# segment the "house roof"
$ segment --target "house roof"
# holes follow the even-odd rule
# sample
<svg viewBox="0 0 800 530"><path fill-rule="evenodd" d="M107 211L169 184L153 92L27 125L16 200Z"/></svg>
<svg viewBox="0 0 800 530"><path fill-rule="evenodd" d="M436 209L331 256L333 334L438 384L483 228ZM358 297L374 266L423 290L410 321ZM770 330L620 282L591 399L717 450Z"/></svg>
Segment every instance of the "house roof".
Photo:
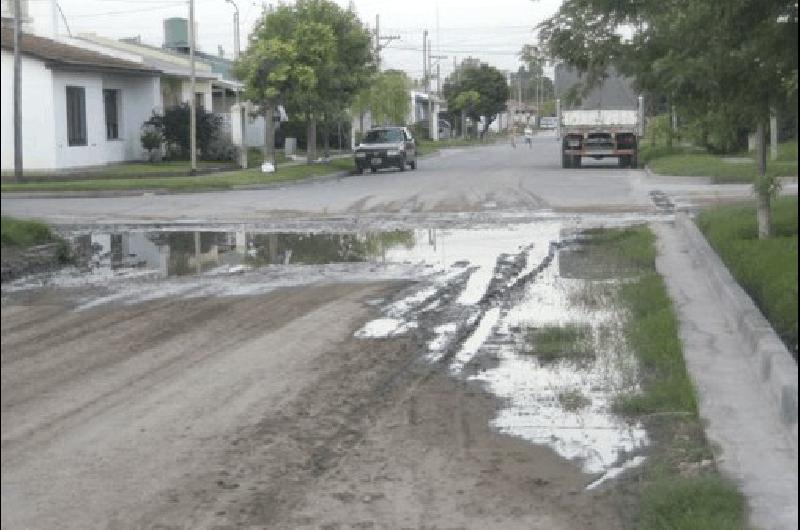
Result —
<svg viewBox="0 0 800 530"><path fill-rule="evenodd" d="M78 34L79 39L111 49L140 56L144 64L161 71L165 75L185 77L190 77L190 65L188 56L174 53L170 51L145 44L118 40L89 33ZM197 60L195 67L195 78L205 80L215 80L220 76L213 72L210 65Z"/></svg>
<svg viewBox="0 0 800 530"><path fill-rule="evenodd" d="M50 67L56 68L90 70L117 71L131 74L158 75L160 71L143 64L125 60L61 42L27 33L23 33L20 37L20 49L23 54L41 59ZM13 43L14 33L13 28L3 22L1 30L2 49L13 50Z"/></svg>

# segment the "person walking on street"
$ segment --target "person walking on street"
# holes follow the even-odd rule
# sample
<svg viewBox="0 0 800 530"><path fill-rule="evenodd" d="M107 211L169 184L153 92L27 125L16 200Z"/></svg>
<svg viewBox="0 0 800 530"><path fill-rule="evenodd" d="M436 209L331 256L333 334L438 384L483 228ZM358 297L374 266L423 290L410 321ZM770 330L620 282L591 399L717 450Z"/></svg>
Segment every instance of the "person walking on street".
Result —
<svg viewBox="0 0 800 530"><path fill-rule="evenodd" d="M532 144L533 132L531 128L529 127L525 127L524 131L525 143L530 147L528 148L532 148Z"/></svg>

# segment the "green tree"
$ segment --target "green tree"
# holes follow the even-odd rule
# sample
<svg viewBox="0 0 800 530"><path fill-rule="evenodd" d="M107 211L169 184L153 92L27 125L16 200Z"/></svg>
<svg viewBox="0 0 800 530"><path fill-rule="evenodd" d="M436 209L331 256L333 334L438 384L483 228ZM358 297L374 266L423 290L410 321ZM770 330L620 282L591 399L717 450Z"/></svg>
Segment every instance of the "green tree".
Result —
<svg viewBox="0 0 800 530"><path fill-rule="evenodd" d="M706 142L713 142L722 149L734 147L739 128L757 131L759 176L755 185L759 199L759 233L763 238L770 233L769 202L776 183L766 176L765 124L771 109L796 110L797 50L798 3L790 0L565 0L558 12L540 25L540 40L545 42L549 53L586 73L589 84L598 82L611 65L636 79L637 86L670 107L674 105L687 120L694 122Z"/></svg>
<svg viewBox="0 0 800 530"><path fill-rule="evenodd" d="M249 46L239 71L250 92L267 105L283 102L288 112L305 120L308 133L308 159L311 163L316 157L317 123L320 119L330 121L352 103L355 96L368 82L374 70L374 60L370 34L358 18L353 8L343 9L330 0L298 0L294 5L282 4L266 10L251 36Z"/></svg>
<svg viewBox="0 0 800 530"><path fill-rule="evenodd" d="M409 110L409 92L410 80L404 72L396 70L388 70L377 74L370 86L359 93L353 105L353 111L363 117L364 113L369 110L371 114L373 123L404 125L407 119Z"/></svg>
<svg viewBox="0 0 800 530"><path fill-rule="evenodd" d="M498 113L506 109L506 104L509 98L509 88L505 76L496 68L483 63L476 65L469 63L465 65L462 62L462 67L448 77L445 82L443 92L449 108L463 112L474 121L479 121L482 116L485 120L481 134L483 138L489 126L496 118ZM460 94L474 91L478 95L477 102L472 95L466 100L456 101ZM471 102L467 109L463 104L467 102Z"/></svg>

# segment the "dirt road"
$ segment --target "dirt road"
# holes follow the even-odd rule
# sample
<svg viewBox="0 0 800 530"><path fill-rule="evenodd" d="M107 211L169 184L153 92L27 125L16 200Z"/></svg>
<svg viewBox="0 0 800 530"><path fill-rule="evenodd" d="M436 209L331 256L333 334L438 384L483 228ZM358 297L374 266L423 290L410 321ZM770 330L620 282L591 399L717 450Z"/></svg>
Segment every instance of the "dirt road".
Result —
<svg viewBox="0 0 800 530"><path fill-rule="evenodd" d="M597 502L596 494L582 491L587 479L575 465L560 458L549 449L494 433L488 426L495 404L477 388L447 377L440 365L420 362L414 338L355 340L352 333L376 311L372 303L405 286L404 282L360 284L338 284L286 289L262 296L158 300L129 306L108 306L76 313L48 293L2 309L2 455L3 475L2 520L4 528L192 527L249 526L268 528L394 528L398 527L609 528L619 526L613 503Z"/></svg>

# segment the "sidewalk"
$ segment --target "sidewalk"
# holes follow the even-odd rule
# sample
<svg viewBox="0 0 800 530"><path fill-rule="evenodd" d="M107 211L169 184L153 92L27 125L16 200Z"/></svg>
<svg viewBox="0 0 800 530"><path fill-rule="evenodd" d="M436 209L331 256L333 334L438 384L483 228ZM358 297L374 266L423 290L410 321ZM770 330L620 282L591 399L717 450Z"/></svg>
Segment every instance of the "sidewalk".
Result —
<svg viewBox="0 0 800 530"><path fill-rule="evenodd" d="M781 419L781 413L764 381L759 379L753 360L755 354L737 322L740 315L722 299L708 280L713 273L698 255L701 250L676 226L656 223L653 228L659 239L658 270L663 276L678 313L686 363L697 391L701 418L707 423L706 433L715 448L715 458L720 471L735 482L747 499L750 510L750 523L758 529L796 529L798 522L798 456L797 441L791 426Z"/></svg>

